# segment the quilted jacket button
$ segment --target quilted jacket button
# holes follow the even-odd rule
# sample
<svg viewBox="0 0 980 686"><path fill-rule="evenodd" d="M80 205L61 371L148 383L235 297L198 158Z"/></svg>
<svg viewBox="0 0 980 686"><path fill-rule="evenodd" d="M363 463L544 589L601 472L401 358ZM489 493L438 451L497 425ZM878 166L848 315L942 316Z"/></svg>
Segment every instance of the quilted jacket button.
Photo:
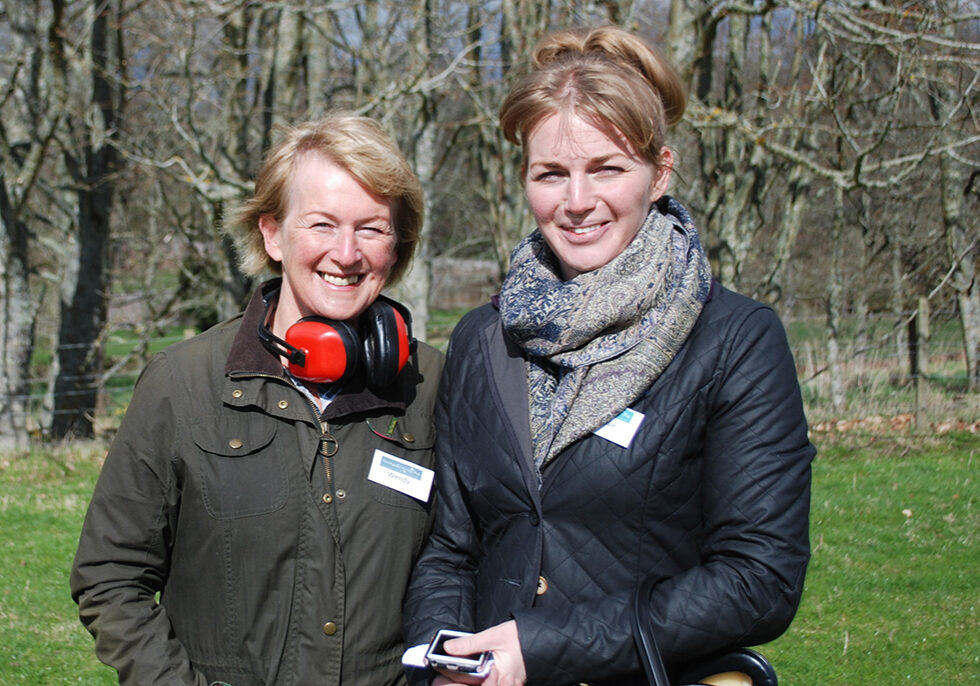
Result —
<svg viewBox="0 0 980 686"><path fill-rule="evenodd" d="M326 622L323 626L323 631L326 635L331 636L337 633L337 625L333 622Z"/></svg>
<svg viewBox="0 0 980 686"><path fill-rule="evenodd" d="M544 576L539 576L537 587L535 593L539 596L544 595L548 590L548 582Z"/></svg>

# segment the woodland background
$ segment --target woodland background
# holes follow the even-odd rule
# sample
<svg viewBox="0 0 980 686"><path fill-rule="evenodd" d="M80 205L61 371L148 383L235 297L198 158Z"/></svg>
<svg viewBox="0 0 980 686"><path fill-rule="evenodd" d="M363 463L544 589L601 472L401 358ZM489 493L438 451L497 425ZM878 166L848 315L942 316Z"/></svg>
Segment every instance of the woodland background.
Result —
<svg viewBox="0 0 980 686"><path fill-rule="evenodd" d="M895 2L876 0L659 0L588 2L567 0L413 1L7 0L0 3L0 443L20 447L35 438L92 437L116 410L106 390L132 375L167 337L200 330L240 310L253 285L238 272L230 246L216 230L227 208L244 196L279 123L296 123L340 106L377 118L396 136L424 183L427 206L425 240L413 270L394 294L411 305L418 333L440 339L461 309L475 304L498 284L512 247L532 227L518 180L519 155L499 134L495 117L504 93L540 35L557 27L618 23L643 33L677 64L690 88L690 108L670 139L679 162L672 191L692 212L721 283L773 304L790 327L808 403L836 426L855 413L854 398L877 388L914 396L889 419L859 418L852 421L907 421L909 407L919 408L929 335L948 341L938 361L952 369L944 387L955 417L975 427L980 386L980 230L980 1Z"/></svg>

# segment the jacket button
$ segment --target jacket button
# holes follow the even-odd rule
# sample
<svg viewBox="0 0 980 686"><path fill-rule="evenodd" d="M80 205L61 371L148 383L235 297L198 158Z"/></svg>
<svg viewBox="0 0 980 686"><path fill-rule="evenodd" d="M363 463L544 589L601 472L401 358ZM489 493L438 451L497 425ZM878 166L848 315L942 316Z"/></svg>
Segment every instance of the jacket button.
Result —
<svg viewBox="0 0 980 686"><path fill-rule="evenodd" d="M532 526L537 526L539 523L539 517L536 511L531 511L529 514L529 521Z"/></svg>
<svg viewBox="0 0 980 686"><path fill-rule="evenodd" d="M346 494L345 490L341 489L337 489L336 493L337 499L341 499L345 498Z"/></svg>
<svg viewBox="0 0 980 686"><path fill-rule="evenodd" d="M332 495L329 493L324 493L322 497L322 501L326 504L331 504L333 499Z"/></svg>
<svg viewBox="0 0 980 686"><path fill-rule="evenodd" d="M243 440L236 438L229 440L228 446L235 450L242 448L243 444Z"/></svg>
<svg viewBox="0 0 980 686"><path fill-rule="evenodd" d="M331 636L335 635L337 632L337 625L333 622L328 622L323 625L323 631L326 635Z"/></svg>
<svg viewBox="0 0 980 686"><path fill-rule="evenodd" d="M403 440L408 443L412 443L416 441L414 434L410 433L407 433L403 434Z"/></svg>
<svg viewBox="0 0 980 686"><path fill-rule="evenodd" d="M535 593L539 596L543 595L547 592L549 587L548 582L544 576L539 576L539 577Z"/></svg>
<svg viewBox="0 0 980 686"><path fill-rule="evenodd" d="M238 399L242 397L243 395L243 391L239 389L235 389L232 393L232 397Z"/></svg>
<svg viewBox="0 0 980 686"><path fill-rule="evenodd" d="M284 409L288 408L289 404L287 400L279 400L278 405L279 409Z"/></svg>

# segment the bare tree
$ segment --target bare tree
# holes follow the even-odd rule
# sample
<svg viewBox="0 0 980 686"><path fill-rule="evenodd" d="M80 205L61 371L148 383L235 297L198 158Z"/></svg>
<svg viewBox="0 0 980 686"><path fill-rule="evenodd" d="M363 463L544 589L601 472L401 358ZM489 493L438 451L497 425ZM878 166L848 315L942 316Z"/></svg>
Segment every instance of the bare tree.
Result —
<svg viewBox="0 0 980 686"><path fill-rule="evenodd" d="M27 6L15 5L6 9L7 24L1 65L5 87L0 99L0 139L2 145L0 173L0 271L3 276L0 286L3 306L2 334L0 356L2 387L0 401L0 441L4 445L23 445L27 437L30 387L29 364L34 345L38 300L32 293L32 275L35 265L31 255L34 239L30 225L31 195L36 192L55 130L60 122L60 111L50 108L52 95L44 77L48 57L43 20Z"/></svg>
<svg viewBox="0 0 980 686"><path fill-rule="evenodd" d="M54 85L63 94L61 100L68 105L64 129L59 133L58 142L72 188L75 216L62 275L58 346L52 371L53 413L50 431L55 438L93 436L93 418L98 392L97 382L102 365L101 337L106 319L110 285L108 259L111 215L115 190L115 177L119 170L119 155L113 143L125 105L125 87L118 78L125 70L126 59L121 32L122 18L117 3L98 0L78 4L57 0L52 3L54 17L51 35Z"/></svg>
<svg viewBox="0 0 980 686"><path fill-rule="evenodd" d="M502 277L512 248L533 226L521 191L520 152L501 138L496 112L539 37L555 27L619 22L654 40L678 64L690 84L690 107L671 139L678 153L677 195L692 208L721 281L774 303L787 316L799 308L826 313L833 399L845 398L843 364L868 346L845 347L840 321L885 307L894 310L896 341L905 329L898 324L924 295L955 306L961 318L969 379L976 388L980 339L976 230L980 159L977 111L980 46L976 4L945 0L926 6L836 0L814 4L790 0L675 0L665 3L506 0L489 4L466 0L373 1L364 3L242 2L235 0L50 0L5 5L0 15L0 143L0 240L4 318L0 436L24 438L32 405L28 371L36 340L54 339L49 385L50 432L55 435L89 435L99 387L123 362L105 370L102 349L109 292L143 292L145 303L130 324L140 338L131 356L147 356L151 337L176 324L199 329L239 311L253 285L240 272L232 249L218 229L229 205L245 197L278 126L312 118L331 108L344 107L377 118L395 135L418 172L425 188L427 221L416 267L396 293L416 314L416 333L425 336L431 260L447 254L494 259ZM59 297L54 307L45 299L47 284Z"/></svg>
<svg viewBox="0 0 980 686"><path fill-rule="evenodd" d="M961 38L962 27L952 20L961 9L961 3L957 0L933 4L933 17L938 27L937 36L954 49L954 54L945 59L924 64L920 72L926 83L931 111L938 129L937 143L939 147L940 179L939 189L948 260L951 270L950 282L956 294L964 343L968 385L971 392L980 392L980 284L977 277L977 266L980 259L980 241L977 218L980 207L980 190L977 186L978 161L975 144L972 159L968 157L959 142L966 132L980 132L980 112L976 110L978 85L980 78L980 57L977 52L960 49L965 43Z"/></svg>
<svg viewBox="0 0 980 686"><path fill-rule="evenodd" d="M979 47L975 39L977 17L948 2L935 12L848 2L825 2L815 7L794 2L714 3L678 0L671 5L669 44L681 55L692 83L692 102L687 121L695 130L700 159L698 179L707 240L721 279L750 294L778 298L792 274L784 266L801 234L823 231L833 246L811 268L824 264L828 341L838 341L839 320L846 312L861 317L869 311L869 277L890 272L877 262L890 253L888 246L908 243L908 210L893 202L896 195L915 200L923 251L928 248L936 217L944 217L951 248L947 264L970 265L955 281L966 294L973 279L968 269L974 265L961 218L966 216L951 199L964 197L965 179L954 176L975 161L978 141L975 113ZM936 167L945 169L946 201L918 190L933 187L923 182ZM844 398L837 380L832 395L838 407ZM923 107L923 88L932 106L933 117ZM843 360L843 351L830 350L831 359ZM839 381L843 375L835 367L831 376ZM960 314L972 308L969 296Z"/></svg>
<svg viewBox="0 0 980 686"><path fill-rule="evenodd" d="M4 352L6 390L4 430L18 438L24 432L28 392L27 377L41 299L31 293L37 282L34 275L43 266L60 286L61 318L52 367L51 432L56 436L91 435L97 388L97 372L101 359L99 340L103 327L108 286L106 263L115 156L110 142L121 104L116 78L121 58L119 38L112 4L60 0L46 5L8 7L5 16L13 50L4 66L9 75L3 106L14 117L4 117L3 136L5 145L3 215L5 252L4 305L8 315Z"/></svg>

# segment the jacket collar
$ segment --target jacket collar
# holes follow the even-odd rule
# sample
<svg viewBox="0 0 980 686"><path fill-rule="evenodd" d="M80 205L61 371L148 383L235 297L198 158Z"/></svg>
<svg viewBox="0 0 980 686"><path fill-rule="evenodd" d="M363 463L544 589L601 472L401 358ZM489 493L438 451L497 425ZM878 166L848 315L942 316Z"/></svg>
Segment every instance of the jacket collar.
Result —
<svg viewBox="0 0 980 686"><path fill-rule="evenodd" d="M281 378L284 382L289 383L282 365L275 355L264 347L258 335L258 329L264 322L266 314L264 296L280 286L281 280L277 278L265 282L254 292L244 312L225 364L226 377L271 376ZM360 375L346 383L343 391L324 409L323 418L328 419L356 414L371 413L381 410L404 410L414 397L417 375L414 363L410 361L394 383L387 388L374 391L366 387Z"/></svg>

